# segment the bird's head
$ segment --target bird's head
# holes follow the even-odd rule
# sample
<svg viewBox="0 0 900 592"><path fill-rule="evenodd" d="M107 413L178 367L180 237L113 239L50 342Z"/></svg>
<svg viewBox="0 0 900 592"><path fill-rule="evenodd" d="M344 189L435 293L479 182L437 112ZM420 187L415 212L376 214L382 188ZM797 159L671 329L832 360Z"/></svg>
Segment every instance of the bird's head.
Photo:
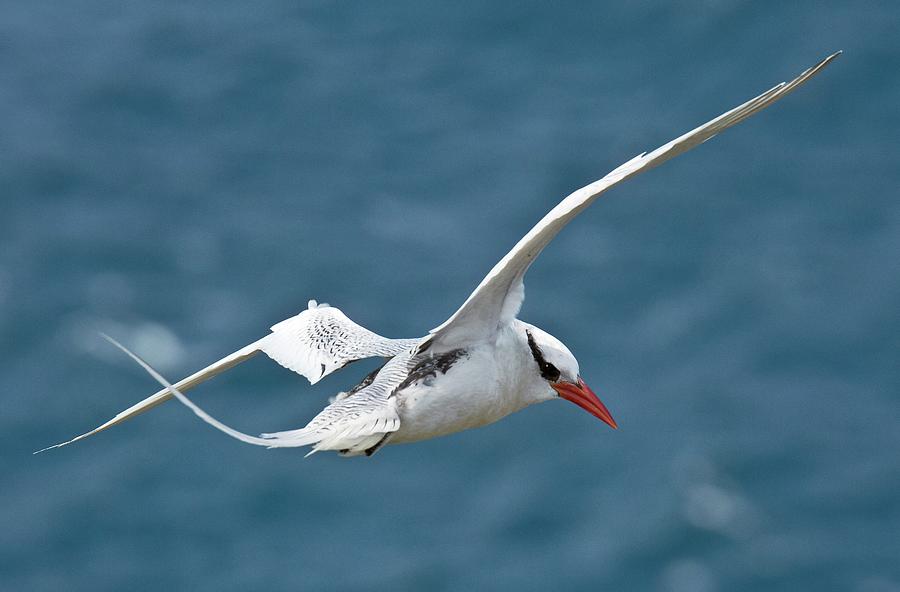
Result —
<svg viewBox="0 0 900 592"><path fill-rule="evenodd" d="M605 406L580 376L578 363L574 356L564 344L548 333L527 323L525 330L528 345L535 364L535 371L546 386L548 398L560 397L575 404L616 429L617 424Z"/></svg>

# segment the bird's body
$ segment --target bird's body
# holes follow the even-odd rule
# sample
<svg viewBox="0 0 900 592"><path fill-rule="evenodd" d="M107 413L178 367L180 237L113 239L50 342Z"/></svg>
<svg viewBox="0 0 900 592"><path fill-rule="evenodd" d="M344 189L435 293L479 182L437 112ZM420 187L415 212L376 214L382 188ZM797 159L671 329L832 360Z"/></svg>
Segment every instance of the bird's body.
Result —
<svg viewBox="0 0 900 592"><path fill-rule="evenodd" d="M305 311L272 327L268 335L172 385L145 362L113 340L162 384L164 388L90 432L49 448L62 446L112 427L175 396L209 424L244 442L275 448L311 445L315 450L335 450L347 455L372 454L386 444L414 442L490 424L530 405L560 397L574 403L613 427L617 425L607 409L581 378L578 363L566 346L553 336L516 318L524 296L524 276L529 266L556 234L606 190L698 145L774 103L815 75L839 54L833 54L789 83L783 83L651 152L636 156L599 180L576 191L559 203L495 266L463 304L448 320L419 339L387 339L354 323L337 308L311 301ZM260 352L314 382L358 359L382 357L387 361L351 390L341 393L303 428L250 437L218 422L184 396L183 392Z"/></svg>
<svg viewBox="0 0 900 592"><path fill-rule="evenodd" d="M534 380L530 371L534 362L527 345L526 324L518 320L501 330L493 344L481 344L430 357L427 351L420 355L419 372L412 373L413 380L407 379L408 385L396 392L398 409L402 425L391 438L391 443L414 442L490 424L528 406L551 398L543 381Z"/></svg>
<svg viewBox="0 0 900 592"><path fill-rule="evenodd" d="M539 329L517 319L499 330L494 341L439 352L429 351L429 337L405 341L414 345L392 357L351 390L342 393L304 428L262 435L268 445L274 447L294 447L300 442L316 443L317 449L334 449L346 454L372 453L383 445L415 442L490 424L529 405L552 398L552 390L547 389L545 380L531 370L535 363L532 351L528 344L529 334L550 337ZM309 309L298 315L327 313L328 306L318 307L312 302Z"/></svg>

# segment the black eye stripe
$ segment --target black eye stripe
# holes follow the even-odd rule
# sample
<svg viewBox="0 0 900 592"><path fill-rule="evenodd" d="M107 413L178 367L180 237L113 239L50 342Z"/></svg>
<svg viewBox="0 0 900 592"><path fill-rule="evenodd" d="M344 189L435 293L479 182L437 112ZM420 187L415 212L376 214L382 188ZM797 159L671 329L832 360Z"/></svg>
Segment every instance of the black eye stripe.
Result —
<svg viewBox="0 0 900 592"><path fill-rule="evenodd" d="M560 376L560 372L554 365L547 362L544 357L540 349L537 345L530 331L526 330L528 344L532 354L540 370L541 376L547 380L553 382L559 381Z"/></svg>

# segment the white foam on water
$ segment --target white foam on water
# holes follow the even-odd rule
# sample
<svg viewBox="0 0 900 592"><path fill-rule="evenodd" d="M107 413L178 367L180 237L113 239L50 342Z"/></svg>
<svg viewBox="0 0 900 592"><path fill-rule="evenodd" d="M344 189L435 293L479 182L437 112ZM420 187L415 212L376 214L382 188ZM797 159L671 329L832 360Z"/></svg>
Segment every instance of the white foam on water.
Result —
<svg viewBox="0 0 900 592"><path fill-rule="evenodd" d="M179 368L186 352L186 348L182 342L172 331L158 323L147 321L141 321L129 323L82 313L73 315L61 322L58 337L63 343L74 350L109 363L118 363L122 360L120 354L99 336L103 333L114 336L152 362L156 367L166 370L175 370Z"/></svg>
<svg viewBox="0 0 900 592"><path fill-rule="evenodd" d="M151 322L144 322L132 328L131 339L135 351L142 351L142 357L154 360L154 365L162 369L167 368L174 369L185 355L185 349L181 342L175 334L167 328L159 324Z"/></svg>

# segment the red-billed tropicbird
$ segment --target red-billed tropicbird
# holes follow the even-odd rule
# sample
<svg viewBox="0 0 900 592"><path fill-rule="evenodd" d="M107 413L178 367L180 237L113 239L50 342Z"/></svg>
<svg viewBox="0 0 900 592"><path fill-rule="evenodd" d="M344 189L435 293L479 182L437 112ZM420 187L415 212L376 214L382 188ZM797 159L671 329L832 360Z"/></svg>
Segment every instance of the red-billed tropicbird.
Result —
<svg viewBox="0 0 900 592"><path fill-rule="evenodd" d="M523 277L531 264L557 233L608 189L689 150L764 109L805 83L841 53L829 56L788 83L783 83L648 153L638 155L600 179L570 194L545 216L498 262L463 304L448 320L419 339L387 339L360 326L335 307L310 301L306 310L271 327L270 334L172 385L138 357L112 339L165 387L91 431L48 449L63 446L99 432L138 415L174 396L210 424L245 442L270 447L313 446L312 451L335 450L348 455L372 454L384 445L418 441L489 424L533 404L559 398L573 402L612 427L618 427L607 409L581 377L577 360L561 341L544 331L516 318L524 297ZM378 356L388 360L351 390L341 393L303 428L255 437L240 433L210 417L184 396L183 392L252 357L261 351L279 364L302 375L312 383L356 360Z"/></svg>

